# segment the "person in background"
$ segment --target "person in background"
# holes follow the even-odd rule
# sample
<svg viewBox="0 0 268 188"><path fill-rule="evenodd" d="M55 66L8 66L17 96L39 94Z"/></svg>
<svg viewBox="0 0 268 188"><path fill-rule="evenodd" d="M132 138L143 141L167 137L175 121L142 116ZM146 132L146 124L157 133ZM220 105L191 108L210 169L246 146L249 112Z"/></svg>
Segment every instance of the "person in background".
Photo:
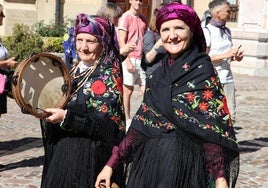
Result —
<svg viewBox="0 0 268 188"><path fill-rule="evenodd" d="M43 188L70 187L74 188L83 187L94 187L94 183L97 176L103 166L107 161L112 151L113 146L118 145L125 134L125 128L122 93L122 83L120 71L120 61L118 57L118 53L114 45L114 32L111 24L107 19L97 16L83 14L78 14L74 26L74 33L77 53L81 60L70 72L72 80L72 93L67 105L64 109L54 108L45 109L49 115L44 121L46 122L44 132L46 138L44 144L45 150L44 165L41 186ZM112 178L115 186L124 187L124 182L123 165L119 165L119 167Z"/></svg>
<svg viewBox="0 0 268 188"><path fill-rule="evenodd" d="M97 15L100 16L101 16L107 19L112 23L113 23L116 29L117 37L118 38L118 21L119 19L122 15L122 9L116 4L112 2L108 2L102 6L97 12ZM126 56L131 52L135 50L136 46L136 44L134 43L127 43L127 44L119 49L120 54L121 55L121 59L122 61L125 60ZM116 40L118 41L118 39ZM119 48L119 46L117 47Z"/></svg>
<svg viewBox="0 0 268 188"><path fill-rule="evenodd" d="M156 17L158 9L165 5L163 2L159 7L155 9L150 21L148 30L145 34L143 40L143 53L142 66L145 71L147 76L149 75L156 69L160 66L161 66L161 61L158 60L165 55L165 50L162 44L162 40L160 38L159 32L157 31L156 26Z"/></svg>
<svg viewBox="0 0 268 188"><path fill-rule="evenodd" d="M201 21L201 25L202 27L206 27L206 25L210 22L211 16L210 9L207 9L204 13L202 18Z"/></svg>
<svg viewBox="0 0 268 188"><path fill-rule="evenodd" d="M17 61L16 62L14 57L9 58L9 54L7 49L5 47L2 42L2 40L0 37L0 74L5 75L3 76L7 77L9 70L9 68L14 68L18 62ZM1 94L0 95L0 117L1 119L1 115L7 113L7 92L5 88L5 91ZM0 26L4 25L3 24L3 18L5 18L4 11L3 13L4 8L2 4L0 4ZM2 169L6 166L1 164L0 165L0 169Z"/></svg>
<svg viewBox="0 0 268 188"><path fill-rule="evenodd" d="M116 4L112 2L108 2L106 3L98 9L96 15L103 17L107 19L117 27L118 25L118 21L122 14L122 9Z"/></svg>
<svg viewBox="0 0 268 188"><path fill-rule="evenodd" d="M212 17L209 23L203 29L206 40L207 47L207 51L211 59L213 65L217 71L221 82L223 85L224 91L226 95L228 107L230 111L232 121L234 124L236 117L236 108L235 91L235 87L234 80L231 68L231 62L235 60L236 61L241 61L243 58L243 51L237 46L233 46L231 33L230 29L226 27L226 22L228 21L231 11L230 7L230 3L226 0L214 0L209 3L209 7Z"/></svg>
<svg viewBox="0 0 268 188"><path fill-rule="evenodd" d="M76 51L75 40L73 35L74 31L74 27L72 26L71 26L68 31L68 33L64 35L63 47L64 49L64 60L69 70L72 68L72 67L77 65L79 61L79 57L77 55Z"/></svg>
<svg viewBox="0 0 268 188"><path fill-rule="evenodd" d="M143 43L143 37L147 29L147 21L145 17L140 13L142 2L141 0L129 0L130 6L129 10L122 14L119 20L118 31L120 51L128 44L133 44L135 48L130 49L127 51L131 51L126 58L122 63L123 71L123 96L126 120L127 130L131 122L130 111L130 103L135 84L139 85L143 94L145 85L145 72L141 66L142 53Z"/></svg>
<svg viewBox="0 0 268 188"><path fill-rule="evenodd" d="M230 121L224 93L218 77L209 57L205 52L206 45L201 26L201 22L196 12L189 6L179 3L170 3L159 10L157 14L156 26L167 54L162 60L162 66L155 70L150 77L146 77L146 88L142 104L133 118L129 129L124 139L119 146L115 146L111 157L96 180L95 187L100 188L100 182L106 182L106 187L110 187L110 178L117 165L124 161L133 161L126 188L148 187L169 188L204 188L211 187L222 188L235 187L239 166L239 152L234 130Z"/></svg>

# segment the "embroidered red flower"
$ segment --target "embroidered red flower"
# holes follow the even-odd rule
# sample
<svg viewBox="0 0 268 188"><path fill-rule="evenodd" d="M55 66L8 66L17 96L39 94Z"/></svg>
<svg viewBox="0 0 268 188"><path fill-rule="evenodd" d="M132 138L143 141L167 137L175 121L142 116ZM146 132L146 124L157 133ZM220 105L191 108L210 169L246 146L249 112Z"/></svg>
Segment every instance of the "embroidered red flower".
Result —
<svg viewBox="0 0 268 188"><path fill-rule="evenodd" d="M116 67L115 66L112 70L113 75L114 74L118 74L119 73L119 69Z"/></svg>
<svg viewBox="0 0 268 188"><path fill-rule="evenodd" d="M108 106L104 104L103 105L102 104L100 108L102 112L106 113L108 110Z"/></svg>
<svg viewBox="0 0 268 188"><path fill-rule="evenodd" d="M184 68L186 72L188 70L190 66L186 63L182 66L183 70Z"/></svg>
<svg viewBox="0 0 268 188"><path fill-rule="evenodd" d="M212 98L213 96L213 92L209 90L207 90L202 93L203 94L203 98L207 100L213 99Z"/></svg>
<svg viewBox="0 0 268 188"><path fill-rule="evenodd" d="M93 82L91 86L91 90L92 90L94 94L99 95L103 94L106 90L106 86L102 81L98 80L94 82Z"/></svg>
<svg viewBox="0 0 268 188"><path fill-rule="evenodd" d="M138 116L138 119L142 121L146 120L145 119L144 116Z"/></svg>
<svg viewBox="0 0 268 188"><path fill-rule="evenodd" d="M142 111L145 112L147 111L147 106L146 105L142 105Z"/></svg>
<svg viewBox="0 0 268 188"><path fill-rule="evenodd" d="M206 124L206 128L210 129L212 127L208 124Z"/></svg>
<svg viewBox="0 0 268 188"><path fill-rule="evenodd" d="M123 93L123 88L122 85L123 87L122 80L119 76L116 80L116 84L117 88L120 93Z"/></svg>
<svg viewBox="0 0 268 188"><path fill-rule="evenodd" d="M110 117L112 118L109 118L118 124L121 122L121 118L118 116L114 116L116 115Z"/></svg>
<svg viewBox="0 0 268 188"><path fill-rule="evenodd" d="M209 110L208 109L208 104L205 102L201 102L199 105L200 110L205 111Z"/></svg>
<svg viewBox="0 0 268 188"><path fill-rule="evenodd" d="M193 102L195 97L196 96L192 93L188 93L186 96L186 97L189 102Z"/></svg>
<svg viewBox="0 0 268 188"><path fill-rule="evenodd" d="M184 113L182 110L176 110L176 114L181 118L183 117Z"/></svg>
<svg viewBox="0 0 268 188"><path fill-rule="evenodd" d="M218 85L217 81L215 77L210 77L210 79L212 83L214 86Z"/></svg>

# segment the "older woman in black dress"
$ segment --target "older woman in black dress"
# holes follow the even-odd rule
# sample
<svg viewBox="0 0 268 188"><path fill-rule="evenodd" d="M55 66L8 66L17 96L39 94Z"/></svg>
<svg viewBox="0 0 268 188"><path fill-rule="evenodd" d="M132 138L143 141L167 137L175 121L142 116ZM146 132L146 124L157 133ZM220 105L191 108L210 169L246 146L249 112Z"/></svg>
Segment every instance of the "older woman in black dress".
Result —
<svg viewBox="0 0 268 188"><path fill-rule="evenodd" d="M118 145L123 137L125 131L123 107L122 102L122 86L119 56L115 46L114 35L115 35L113 26L107 19L96 16L91 16L84 14L78 14L74 27L77 52L81 62L71 70L71 75L73 83L73 91L69 101L65 109L55 109L57 108L45 109L51 115L45 119L46 123L45 132L45 160L41 187L46 188L58 188L62 187L67 188L87 188L94 187L95 180L98 174L109 158L111 154L113 146ZM124 187L123 172L123 167L121 164L111 180L120 187Z"/></svg>
<svg viewBox="0 0 268 188"><path fill-rule="evenodd" d="M223 188L234 187L238 174L239 160L239 154L235 136L226 102L226 98L223 92L221 84L208 56L205 52L205 39L201 27L201 22L196 13L191 7L178 3L171 3L158 10L156 24L164 47L167 52L166 56L162 59L162 65L147 77L144 99L133 119L126 136L119 146L114 147L112 156L98 177L95 186L99 188L100 182L105 181L106 187L110 187L110 178L117 166L120 162L132 160L132 164L126 188L145 188L149 187L160 188L206 188L210 187Z"/></svg>

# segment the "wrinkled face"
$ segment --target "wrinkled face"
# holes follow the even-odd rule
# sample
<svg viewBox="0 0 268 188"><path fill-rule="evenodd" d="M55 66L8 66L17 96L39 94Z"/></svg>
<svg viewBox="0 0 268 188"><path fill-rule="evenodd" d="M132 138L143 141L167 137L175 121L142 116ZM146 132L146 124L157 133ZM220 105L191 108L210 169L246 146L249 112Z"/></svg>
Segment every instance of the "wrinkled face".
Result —
<svg viewBox="0 0 268 188"><path fill-rule="evenodd" d="M231 9L230 9L229 5L223 4L225 5L220 5L218 10L217 13L218 19L222 21L227 22L229 19L231 13Z"/></svg>
<svg viewBox="0 0 268 188"><path fill-rule="evenodd" d="M103 51L103 47L96 37L87 33L78 33L76 37L76 47L78 55L82 61L83 61L86 63L91 64L97 60L101 55Z"/></svg>
<svg viewBox="0 0 268 188"><path fill-rule="evenodd" d="M164 47L170 54L173 59L177 58L180 55L188 48L192 35L192 33L189 28L182 20L176 19L173 20L167 21L162 24L160 30L160 34Z"/></svg>

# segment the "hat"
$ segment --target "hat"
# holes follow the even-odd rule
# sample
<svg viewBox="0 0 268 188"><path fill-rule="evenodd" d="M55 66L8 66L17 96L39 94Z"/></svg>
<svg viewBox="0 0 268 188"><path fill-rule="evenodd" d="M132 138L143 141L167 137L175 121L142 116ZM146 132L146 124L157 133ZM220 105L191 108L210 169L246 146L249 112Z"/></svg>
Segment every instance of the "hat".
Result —
<svg viewBox="0 0 268 188"><path fill-rule="evenodd" d="M82 13L81 13L77 15L77 16L74 27L74 36L75 36L80 33L87 33L92 35L96 37L101 42L104 47L108 46L113 42L115 33L113 25L106 19L102 17L94 15L89 15Z"/></svg>
<svg viewBox="0 0 268 188"><path fill-rule="evenodd" d="M199 49L200 52L205 50L206 46L205 42L205 38L201 26L201 22L195 10L187 5L182 4L177 2L173 2L168 4L160 9L159 10L157 15L156 24L157 30L160 31L161 26L164 22L176 19L182 20L189 27L193 34L193 40L197 45Z"/></svg>

